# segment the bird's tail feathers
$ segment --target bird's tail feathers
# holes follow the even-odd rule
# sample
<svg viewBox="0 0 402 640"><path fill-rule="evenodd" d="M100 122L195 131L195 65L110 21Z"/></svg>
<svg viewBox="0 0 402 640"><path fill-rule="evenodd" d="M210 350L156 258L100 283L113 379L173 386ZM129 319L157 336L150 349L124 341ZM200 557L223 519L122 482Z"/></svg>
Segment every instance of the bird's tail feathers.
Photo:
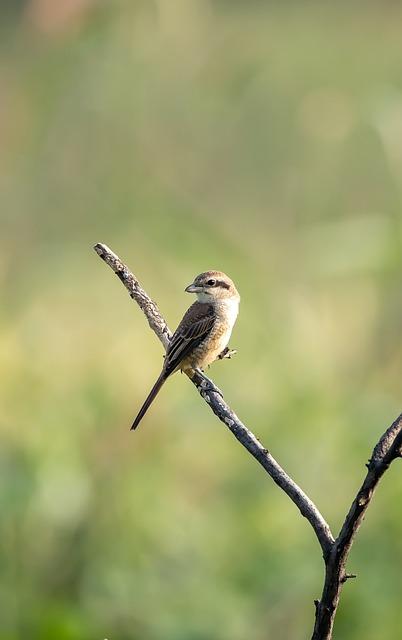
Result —
<svg viewBox="0 0 402 640"><path fill-rule="evenodd" d="M131 430L135 430L144 416L148 409L160 390L167 378L166 374L163 370L162 372L154 385L145 401L140 410L131 427Z"/></svg>

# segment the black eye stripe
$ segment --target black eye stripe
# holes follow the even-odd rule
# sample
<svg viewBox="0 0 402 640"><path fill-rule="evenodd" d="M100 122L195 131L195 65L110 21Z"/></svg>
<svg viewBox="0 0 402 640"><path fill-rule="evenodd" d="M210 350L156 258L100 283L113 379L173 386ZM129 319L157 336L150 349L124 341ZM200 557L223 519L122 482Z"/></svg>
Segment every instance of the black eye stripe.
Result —
<svg viewBox="0 0 402 640"><path fill-rule="evenodd" d="M230 285L226 282L222 280L219 280L211 279L207 281L206 284L211 287L221 287L225 289L229 289L230 287ZM213 285L212 283L213 281Z"/></svg>

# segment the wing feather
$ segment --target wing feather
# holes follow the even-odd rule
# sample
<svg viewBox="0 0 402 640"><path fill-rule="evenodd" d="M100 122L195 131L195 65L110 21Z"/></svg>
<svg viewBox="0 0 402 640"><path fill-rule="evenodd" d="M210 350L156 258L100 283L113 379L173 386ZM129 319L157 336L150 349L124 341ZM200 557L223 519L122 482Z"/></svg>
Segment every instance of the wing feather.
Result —
<svg viewBox="0 0 402 640"><path fill-rule="evenodd" d="M167 375L169 375L179 367L181 363L207 336L214 324L215 320L215 315L212 305L198 302L195 302L187 311L178 327L173 335L166 354L164 368Z"/></svg>

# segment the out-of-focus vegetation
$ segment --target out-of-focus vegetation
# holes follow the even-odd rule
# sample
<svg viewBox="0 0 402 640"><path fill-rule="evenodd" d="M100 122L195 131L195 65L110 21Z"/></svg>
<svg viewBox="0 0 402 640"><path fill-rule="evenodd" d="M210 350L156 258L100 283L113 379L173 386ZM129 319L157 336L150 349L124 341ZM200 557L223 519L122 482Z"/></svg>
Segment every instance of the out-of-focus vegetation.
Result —
<svg viewBox="0 0 402 640"><path fill-rule="evenodd" d="M364 465L377 438L401 410L402 321L402 74L401 5L390 2L275 2L176 0L98 2L94 0L9 0L0 9L1 334L0 633L2 640L245 640L301 640L308 637L322 580L322 563L316 539L295 508L212 415L179 374L166 385L138 432L129 434L128 426L162 366L162 348L118 281L90 249L96 241L107 242L132 267L174 328L190 300L182 291L196 273L208 268L224 269L234 278L242 295L241 314L231 342L239 355L214 366L211 374L235 409L322 509L336 531L363 476ZM335 637L347 640L399 638L402 589L402 470L397 463L385 476L354 549L349 566L359 578L345 586Z"/></svg>

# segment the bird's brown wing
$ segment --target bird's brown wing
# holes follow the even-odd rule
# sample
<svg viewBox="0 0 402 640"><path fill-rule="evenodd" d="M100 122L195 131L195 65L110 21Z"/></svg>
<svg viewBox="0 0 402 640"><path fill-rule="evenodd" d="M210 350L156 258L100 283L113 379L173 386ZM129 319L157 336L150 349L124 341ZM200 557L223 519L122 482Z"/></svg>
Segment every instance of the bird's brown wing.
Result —
<svg viewBox="0 0 402 640"><path fill-rule="evenodd" d="M173 335L166 354L164 366L164 370L167 376L174 372L185 358L207 337L213 326L215 321L215 313L212 305L205 303L195 302L187 311L178 327Z"/></svg>

